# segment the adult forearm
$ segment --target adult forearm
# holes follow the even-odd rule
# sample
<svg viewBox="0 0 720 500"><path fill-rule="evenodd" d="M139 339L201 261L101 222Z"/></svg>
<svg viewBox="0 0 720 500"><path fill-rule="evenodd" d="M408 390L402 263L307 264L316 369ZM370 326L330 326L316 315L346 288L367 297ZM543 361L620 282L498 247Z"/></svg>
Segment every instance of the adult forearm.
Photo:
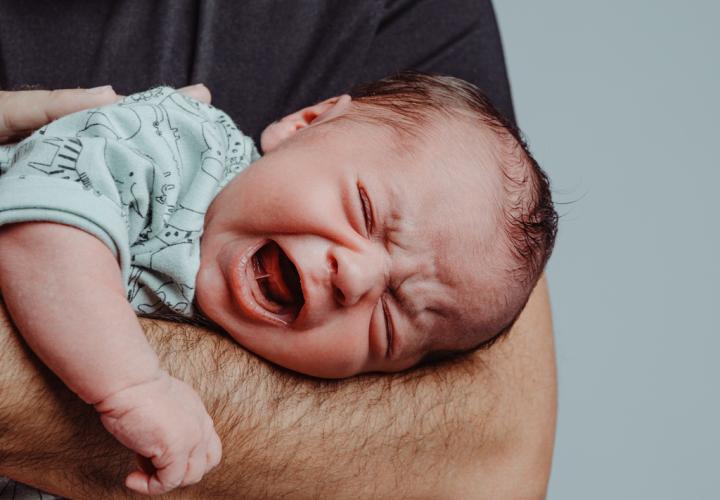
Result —
<svg viewBox="0 0 720 500"><path fill-rule="evenodd" d="M543 494L548 477L554 430L555 400L554 362L546 290L543 284L510 337L487 352L450 364L393 376L370 376L339 382L308 380L273 368L249 355L230 340L182 326L145 321L148 334L170 372L193 383L202 394L224 442L224 462L196 487L175 492L176 498L315 498L376 498L400 496L498 498L535 498ZM37 363L5 328L0 335L0 430L5 439L0 442L0 473L76 498L123 498L129 494L120 480L133 466L132 455L106 435L90 409L77 400Z"/></svg>

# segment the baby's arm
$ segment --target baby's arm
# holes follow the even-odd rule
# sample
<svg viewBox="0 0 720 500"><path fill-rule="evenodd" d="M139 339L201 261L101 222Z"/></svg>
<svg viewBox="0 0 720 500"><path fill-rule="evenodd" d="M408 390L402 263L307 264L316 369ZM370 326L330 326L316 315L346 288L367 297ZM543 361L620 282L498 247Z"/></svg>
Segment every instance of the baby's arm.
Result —
<svg viewBox="0 0 720 500"><path fill-rule="evenodd" d="M55 223L31 222L0 227L0 291L16 325L34 352L76 393L100 412L103 424L121 443L143 456L150 458L157 471L151 476L139 470L130 474L126 481L127 486L140 492L153 494L162 493L175 487L199 481L203 474L218 463L220 456L220 442L202 402L192 388L161 370L156 354L148 343L133 311L126 298L118 264L109 249L97 238L79 229Z"/></svg>

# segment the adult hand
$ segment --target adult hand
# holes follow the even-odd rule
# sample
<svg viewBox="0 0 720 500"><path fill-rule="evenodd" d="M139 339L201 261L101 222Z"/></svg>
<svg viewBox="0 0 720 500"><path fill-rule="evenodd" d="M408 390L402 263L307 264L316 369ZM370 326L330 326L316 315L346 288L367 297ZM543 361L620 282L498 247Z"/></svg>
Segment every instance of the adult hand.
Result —
<svg viewBox="0 0 720 500"><path fill-rule="evenodd" d="M211 104L211 94L208 88L204 84L201 83L190 86L183 87L178 89L179 92L187 96L207 104Z"/></svg>
<svg viewBox="0 0 720 500"><path fill-rule="evenodd" d="M111 86L104 86L91 89L35 90L13 91L0 91L0 143L12 142L30 134L34 130L46 124L67 114L84 109L110 104L116 100L117 96Z"/></svg>
<svg viewBox="0 0 720 500"><path fill-rule="evenodd" d="M177 89L178 92L186 96L207 104L211 104L211 95L209 90L204 84L201 83L188 86ZM124 98L125 96L119 94L118 99Z"/></svg>
<svg viewBox="0 0 720 500"><path fill-rule="evenodd" d="M0 91L0 144L19 140L28 135L38 128L65 115L81 110L110 104L120 98L110 85L91 89L32 90L14 91ZM210 93L204 85L198 84L178 89L181 93L205 103L210 103L211 99Z"/></svg>

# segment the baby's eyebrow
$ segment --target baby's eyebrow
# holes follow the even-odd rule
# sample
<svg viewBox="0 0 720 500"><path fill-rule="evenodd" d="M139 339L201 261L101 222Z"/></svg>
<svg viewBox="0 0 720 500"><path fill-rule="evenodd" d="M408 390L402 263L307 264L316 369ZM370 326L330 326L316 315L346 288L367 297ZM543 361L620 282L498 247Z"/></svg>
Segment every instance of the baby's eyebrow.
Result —
<svg viewBox="0 0 720 500"><path fill-rule="evenodd" d="M398 238L404 221L403 212L401 204L401 197L396 189L387 184L381 184L373 183L372 197L373 205L377 219L376 222L381 229L382 240L388 249L391 244L403 249L403 247Z"/></svg>

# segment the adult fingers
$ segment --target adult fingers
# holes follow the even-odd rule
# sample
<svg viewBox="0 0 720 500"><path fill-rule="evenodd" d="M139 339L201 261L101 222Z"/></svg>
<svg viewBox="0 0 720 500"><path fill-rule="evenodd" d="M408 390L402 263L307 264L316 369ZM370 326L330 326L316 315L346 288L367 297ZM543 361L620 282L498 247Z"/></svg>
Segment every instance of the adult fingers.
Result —
<svg viewBox="0 0 720 500"><path fill-rule="evenodd" d="M116 100L116 95L111 86L105 86L92 89L31 90L19 91L0 91L0 137L9 137L18 136L40 127L56 119L73 112L112 103Z"/></svg>
<svg viewBox="0 0 720 500"><path fill-rule="evenodd" d="M205 85L200 83L190 86L183 87L178 89L178 92L182 93L182 94L207 104L211 104L211 94L209 90Z"/></svg>
<svg viewBox="0 0 720 500"><path fill-rule="evenodd" d="M18 142L33 132L33 130L27 130L23 131L19 131L13 135L5 136L0 136L0 145L8 143Z"/></svg>
<svg viewBox="0 0 720 500"><path fill-rule="evenodd" d="M212 99L211 94L208 88L203 84L196 84L194 85L182 87L177 89L178 92L186 96L197 100L210 105ZM117 95L117 100L121 100L125 96L121 95Z"/></svg>

